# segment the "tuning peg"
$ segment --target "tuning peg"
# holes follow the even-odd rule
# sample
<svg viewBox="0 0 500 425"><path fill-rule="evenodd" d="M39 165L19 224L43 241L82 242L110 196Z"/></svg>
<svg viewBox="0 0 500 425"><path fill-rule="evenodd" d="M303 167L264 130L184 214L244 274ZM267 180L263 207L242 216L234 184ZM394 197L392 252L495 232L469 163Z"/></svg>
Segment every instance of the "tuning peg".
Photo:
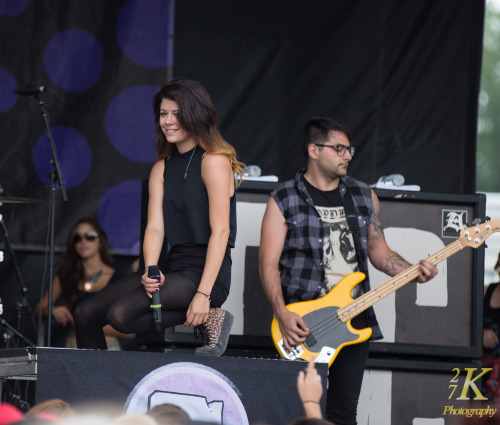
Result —
<svg viewBox="0 0 500 425"><path fill-rule="evenodd" d="M477 218L473 220L472 223L473 226L479 225L481 223L481 219Z"/></svg>
<svg viewBox="0 0 500 425"><path fill-rule="evenodd" d="M491 219L488 215L487 217L486 215L485 220L487 222L491 221Z"/></svg>

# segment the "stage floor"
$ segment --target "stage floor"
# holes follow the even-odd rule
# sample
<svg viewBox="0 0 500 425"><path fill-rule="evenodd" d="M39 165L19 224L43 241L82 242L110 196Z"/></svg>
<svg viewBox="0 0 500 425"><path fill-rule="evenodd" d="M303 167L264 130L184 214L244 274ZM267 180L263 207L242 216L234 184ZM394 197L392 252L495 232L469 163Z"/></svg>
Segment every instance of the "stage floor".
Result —
<svg viewBox="0 0 500 425"><path fill-rule="evenodd" d="M38 349L35 347L29 347L25 348L0 349L0 378L17 379L36 379L37 371L37 353Z"/></svg>

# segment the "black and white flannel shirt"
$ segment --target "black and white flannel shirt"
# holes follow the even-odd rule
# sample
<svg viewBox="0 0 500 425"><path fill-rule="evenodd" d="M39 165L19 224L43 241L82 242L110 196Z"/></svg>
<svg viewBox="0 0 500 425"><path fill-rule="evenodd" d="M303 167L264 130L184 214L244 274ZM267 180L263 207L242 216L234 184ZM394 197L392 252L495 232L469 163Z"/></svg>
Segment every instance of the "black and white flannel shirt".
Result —
<svg viewBox="0 0 500 425"><path fill-rule="evenodd" d="M304 169L297 172L295 178L279 184L271 193L285 219L288 229L284 246L280 261L280 275L285 301L289 303L314 299L318 298L321 288L327 283L323 263L323 242L324 234L323 225L309 193L301 178L305 171ZM368 270L367 240L368 226L371 220L372 208L371 190L368 185L348 176L340 178L339 191L342 200L349 189L351 193L360 229L360 237L365 265L360 269ZM381 339L382 335L376 319L374 310L371 306L366 312L366 318L373 331L371 339ZM369 275L361 284L364 293L370 290Z"/></svg>

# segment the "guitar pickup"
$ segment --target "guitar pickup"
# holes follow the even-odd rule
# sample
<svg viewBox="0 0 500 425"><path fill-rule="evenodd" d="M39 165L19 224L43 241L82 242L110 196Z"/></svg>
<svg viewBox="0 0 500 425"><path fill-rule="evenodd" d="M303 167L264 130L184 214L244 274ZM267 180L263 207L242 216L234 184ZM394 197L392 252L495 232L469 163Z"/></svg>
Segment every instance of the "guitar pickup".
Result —
<svg viewBox="0 0 500 425"><path fill-rule="evenodd" d="M284 347L284 342L282 338L278 343L278 346L283 357L289 360L296 360L300 358L300 357L304 352L303 348L299 345L300 346L293 346L291 350L292 351L287 350L285 346Z"/></svg>

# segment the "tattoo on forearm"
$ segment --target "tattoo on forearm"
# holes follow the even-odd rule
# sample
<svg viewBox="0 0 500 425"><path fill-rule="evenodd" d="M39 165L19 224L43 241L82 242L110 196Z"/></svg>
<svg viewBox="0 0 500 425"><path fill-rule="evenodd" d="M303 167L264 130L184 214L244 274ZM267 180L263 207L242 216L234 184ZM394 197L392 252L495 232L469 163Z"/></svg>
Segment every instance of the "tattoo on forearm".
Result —
<svg viewBox="0 0 500 425"><path fill-rule="evenodd" d="M384 272L389 275L394 275L405 268L407 265L406 261L401 258L400 256L396 255L388 255L385 260Z"/></svg>

